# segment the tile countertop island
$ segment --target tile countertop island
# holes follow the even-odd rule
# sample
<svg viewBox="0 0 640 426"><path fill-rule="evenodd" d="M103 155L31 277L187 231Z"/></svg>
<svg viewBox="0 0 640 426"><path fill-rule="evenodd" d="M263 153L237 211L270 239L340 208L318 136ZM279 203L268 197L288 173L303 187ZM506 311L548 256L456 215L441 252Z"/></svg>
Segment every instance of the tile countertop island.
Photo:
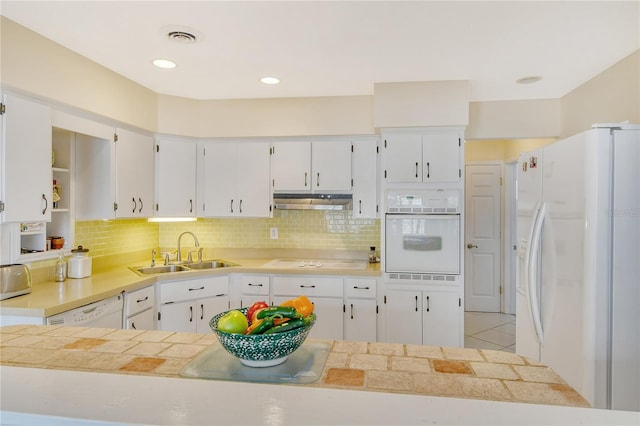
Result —
<svg viewBox="0 0 640 426"><path fill-rule="evenodd" d="M150 331L26 325L0 327L1 424L51 423L57 416L61 424L70 419L135 424L508 424L639 424L640 413L589 409L585 400L548 367L511 353L486 350L342 341L307 341L326 343L330 348L322 376L315 383L300 385L283 385L183 378L178 373L201 353L217 343L215 335Z"/></svg>

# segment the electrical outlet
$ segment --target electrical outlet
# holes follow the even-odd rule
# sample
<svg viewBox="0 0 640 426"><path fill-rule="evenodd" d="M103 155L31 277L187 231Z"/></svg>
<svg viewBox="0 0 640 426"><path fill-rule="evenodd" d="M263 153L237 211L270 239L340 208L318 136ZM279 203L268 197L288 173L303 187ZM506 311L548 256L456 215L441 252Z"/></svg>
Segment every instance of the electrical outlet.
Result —
<svg viewBox="0 0 640 426"><path fill-rule="evenodd" d="M270 238L273 239L278 239L278 228L273 227L271 228L270 229Z"/></svg>

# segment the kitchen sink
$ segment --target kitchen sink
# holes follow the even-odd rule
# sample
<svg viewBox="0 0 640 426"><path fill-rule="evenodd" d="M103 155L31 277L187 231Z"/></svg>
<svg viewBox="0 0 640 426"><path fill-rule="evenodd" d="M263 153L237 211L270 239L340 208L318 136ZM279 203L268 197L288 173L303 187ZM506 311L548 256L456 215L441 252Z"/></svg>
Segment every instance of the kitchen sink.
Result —
<svg viewBox="0 0 640 426"><path fill-rule="evenodd" d="M206 269L214 269L228 267L233 266L237 266L237 264L232 263L220 260L211 260L207 261L191 263L184 265L189 269L195 269L199 270Z"/></svg>
<svg viewBox="0 0 640 426"><path fill-rule="evenodd" d="M134 271L144 275L151 274L155 274L175 272L188 271L189 269L182 265L163 265L161 266L130 268L134 270Z"/></svg>

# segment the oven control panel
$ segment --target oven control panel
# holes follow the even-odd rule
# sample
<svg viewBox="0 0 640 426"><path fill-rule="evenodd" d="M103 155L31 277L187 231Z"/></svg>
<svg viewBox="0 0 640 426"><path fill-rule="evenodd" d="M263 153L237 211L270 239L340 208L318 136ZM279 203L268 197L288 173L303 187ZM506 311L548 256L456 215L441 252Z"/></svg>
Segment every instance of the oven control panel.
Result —
<svg viewBox="0 0 640 426"><path fill-rule="evenodd" d="M386 198L387 204L386 213L460 213L460 191L453 189L426 189L424 190L412 190L408 191L396 190L388 190Z"/></svg>

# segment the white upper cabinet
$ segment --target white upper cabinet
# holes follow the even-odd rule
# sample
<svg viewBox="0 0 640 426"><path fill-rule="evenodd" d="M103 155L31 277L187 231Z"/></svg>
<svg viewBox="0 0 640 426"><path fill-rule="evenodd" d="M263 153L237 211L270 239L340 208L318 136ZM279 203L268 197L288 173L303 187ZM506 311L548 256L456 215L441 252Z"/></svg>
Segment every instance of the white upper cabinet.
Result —
<svg viewBox="0 0 640 426"><path fill-rule="evenodd" d="M198 182L200 193L203 201L199 207L199 215L205 217L269 217L271 197L269 182L270 159L269 154L269 142L211 142L200 144L198 150L199 160L203 170Z"/></svg>
<svg viewBox="0 0 640 426"><path fill-rule="evenodd" d="M154 158L153 154L154 146L153 137L121 129L116 129L116 152L116 217L123 218L149 217L153 215L154 179Z"/></svg>
<svg viewBox="0 0 640 426"><path fill-rule="evenodd" d="M157 138L156 147L156 216L163 217L188 217L196 215L196 144L187 140L161 136Z"/></svg>
<svg viewBox="0 0 640 426"><path fill-rule="evenodd" d="M41 221L50 221L52 206L52 142L51 109L47 106L13 95L5 94L3 101L3 134L2 141L3 153L2 160L3 186L0 200L4 208L1 219L6 222Z"/></svg>
<svg viewBox="0 0 640 426"><path fill-rule="evenodd" d="M311 142L305 141L299 141L297 142L275 142L271 144L272 148L271 167L272 186L274 191L309 191L311 188Z"/></svg>
<svg viewBox="0 0 640 426"><path fill-rule="evenodd" d="M351 190L351 145L350 140L327 140L325 141L304 141L276 142L272 143L272 160L271 167L272 184L274 192L301 191L308 192L312 191L317 192L338 191L345 192Z"/></svg>
<svg viewBox="0 0 640 426"><path fill-rule="evenodd" d="M389 183L407 183L411 182L424 183L453 183L461 181L462 148L462 135L459 130L441 130L389 132L383 135L383 179Z"/></svg>
<svg viewBox="0 0 640 426"><path fill-rule="evenodd" d="M352 165L353 185L353 207L352 214L354 218L376 218L378 215L378 196L377 161L378 153L377 138L353 141Z"/></svg>

